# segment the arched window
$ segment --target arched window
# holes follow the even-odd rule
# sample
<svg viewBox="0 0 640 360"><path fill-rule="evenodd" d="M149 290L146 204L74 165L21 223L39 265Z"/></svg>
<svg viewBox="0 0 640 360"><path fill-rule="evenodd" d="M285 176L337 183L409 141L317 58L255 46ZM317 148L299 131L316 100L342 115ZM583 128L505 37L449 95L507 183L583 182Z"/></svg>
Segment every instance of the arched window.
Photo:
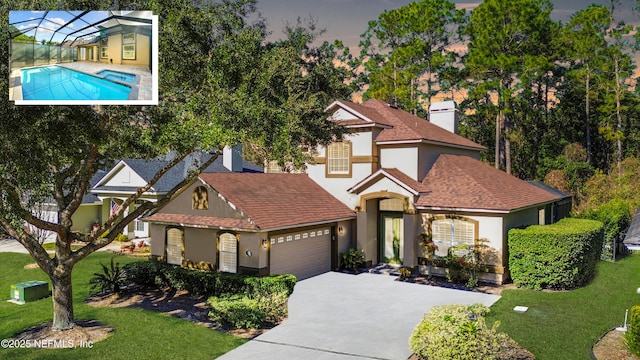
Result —
<svg viewBox="0 0 640 360"><path fill-rule="evenodd" d="M438 217L431 220L431 225L432 239L437 248L435 255L442 256L446 256L450 247L457 248L466 244L471 250L475 244L475 240L477 237L478 222L474 220L457 216L448 216L446 217Z"/></svg>
<svg viewBox="0 0 640 360"><path fill-rule="evenodd" d="M205 186L199 186L194 189L192 196L192 208L198 210L208 210L208 192Z"/></svg>

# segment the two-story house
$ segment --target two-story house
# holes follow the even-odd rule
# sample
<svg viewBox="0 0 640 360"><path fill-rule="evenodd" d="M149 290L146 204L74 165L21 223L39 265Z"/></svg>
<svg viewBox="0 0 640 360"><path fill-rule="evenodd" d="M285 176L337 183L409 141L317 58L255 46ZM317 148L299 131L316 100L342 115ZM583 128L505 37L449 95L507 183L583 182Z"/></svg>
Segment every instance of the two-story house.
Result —
<svg viewBox="0 0 640 360"><path fill-rule="evenodd" d="M436 255L446 255L449 248L465 244L472 246L482 245L482 260L490 271L481 275L481 280L502 283L508 275L507 233L510 228L533 224L543 224L559 218L558 214L552 214L555 204L565 199L556 193L521 180L479 161L484 147L457 134L458 122L457 109L453 100L431 105L429 121L393 107L379 100L369 100L361 105L339 99L328 107L332 121L336 121L349 129L349 133L339 141L317 149L317 155L306 171L313 180L357 213L353 246L364 251L368 263L392 263L425 270L423 253L419 243L419 235L423 233L431 236L437 247Z"/></svg>
<svg viewBox="0 0 640 360"><path fill-rule="evenodd" d="M566 215L566 196L545 186L528 183L481 162L480 154L484 147L457 134L457 110L454 102L435 103L431 108L430 122L375 99L359 104L338 100L328 107L330 118L350 130L340 141L316 148L315 159L305 167L306 174L248 174L239 172L203 174L181 190L174 200L144 219L151 227L152 255L176 266L201 261L221 271L233 273L293 273L302 279L338 268L340 253L352 248L363 249L368 264L384 263L402 265L426 272L425 257L419 242L422 234L428 234L437 246L436 255L446 255L449 249L463 244L482 250L482 260L488 270L480 275L481 280L502 283L508 275L507 231L514 227L553 222ZM121 170L117 168L93 189L106 197L115 196L110 182L120 178Z"/></svg>

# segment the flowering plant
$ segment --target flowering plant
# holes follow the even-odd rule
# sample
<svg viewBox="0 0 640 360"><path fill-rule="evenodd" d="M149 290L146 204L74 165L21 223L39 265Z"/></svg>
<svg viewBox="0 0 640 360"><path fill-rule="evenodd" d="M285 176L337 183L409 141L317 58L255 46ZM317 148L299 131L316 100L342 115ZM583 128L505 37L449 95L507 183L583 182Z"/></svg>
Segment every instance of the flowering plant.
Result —
<svg viewBox="0 0 640 360"><path fill-rule="evenodd" d="M438 249L438 248L432 240L431 236L427 234L423 233L419 235L419 240L420 240L419 244L423 247L424 253L424 257L428 260L432 259L433 256Z"/></svg>

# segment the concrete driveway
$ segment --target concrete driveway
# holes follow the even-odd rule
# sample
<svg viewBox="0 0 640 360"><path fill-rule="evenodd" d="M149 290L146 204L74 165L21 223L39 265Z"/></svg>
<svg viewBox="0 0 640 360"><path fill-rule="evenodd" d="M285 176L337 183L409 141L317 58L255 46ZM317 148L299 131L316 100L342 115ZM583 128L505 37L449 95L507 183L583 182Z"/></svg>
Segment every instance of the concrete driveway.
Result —
<svg viewBox="0 0 640 360"><path fill-rule="evenodd" d="M481 303L490 307L500 296L394 281L397 277L365 273L358 275L330 272L298 282L289 301L289 317L285 322L219 358L226 360L262 359L268 360L291 359L399 359L406 360L411 354L408 345L409 338L414 328L421 320L425 312L434 305Z"/></svg>

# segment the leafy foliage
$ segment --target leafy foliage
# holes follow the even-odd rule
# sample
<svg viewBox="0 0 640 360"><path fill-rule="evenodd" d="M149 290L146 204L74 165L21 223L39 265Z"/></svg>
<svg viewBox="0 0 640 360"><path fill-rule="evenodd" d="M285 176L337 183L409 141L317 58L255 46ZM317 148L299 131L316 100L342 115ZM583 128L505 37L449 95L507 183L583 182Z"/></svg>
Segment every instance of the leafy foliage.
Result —
<svg viewBox="0 0 640 360"><path fill-rule="evenodd" d="M364 71L360 73L360 83L364 82L368 85L363 95L364 99L372 98L381 99L415 114L423 114L428 109L431 97L436 94L435 85L440 82L440 90L446 90L452 83L447 81L447 75L453 76L456 69L454 65L457 61L457 53L449 48L455 41L455 26L466 21L465 10L455 10L455 4L447 0L423 0L413 2L400 8L383 12L378 19L370 21L367 29L361 37L361 53L357 63L363 67Z"/></svg>
<svg viewBox="0 0 640 360"><path fill-rule="evenodd" d="M409 341L410 349L421 359L534 359L506 335L497 331L498 321L490 329L485 323L484 316L489 312L488 308L480 304L470 305L471 306L454 305L435 306L426 313L423 319L414 330Z"/></svg>
<svg viewBox="0 0 640 360"><path fill-rule="evenodd" d="M277 160L300 166L308 155L306 150L341 136L342 128L326 119L325 108L329 101L347 96L343 70L333 65L334 50L330 44L312 45L318 33L312 25L289 26L286 39L270 41L264 19L256 15L255 0L233 0L218 2L145 0L141 1L121 0L118 5L123 9L134 8L150 10L160 17L158 43L159 63L155 71L160 72L158 88L159 104L154 106L17 106L4 97L0 101L0 141L4 147L0 154L0 226L30 250L39 265L52 279L54 304L54 329L66 329L73 326L71 275L73 267L77 262L113 241L129 223L148 211L169 201L175 193L215 160L225 145L252 143L259 160ZM169 162L148 183L120 204L120 210L100 221L101 227L88 235L72 232L72 219L89 187L90 180L97 170L108 168L123 158L152 159L163 158ZM191 167L186 178L157 202L147 202L124 215L125 211L173 167L189 156L200 151L214 153L210 160ZM38 4L38 10L57 9L105 9L113 6L111 1L68 0L63 2L46 0ZM25 222L37 228L58 233L56 256L51 258L34 237L22 230ZM8 44L8 9L32 8L32 1L10 0L2 3L0 40ZM49 198L58 206L59 222L45 221L32 215L31 207ZM9 67L3 65L0 69L0 89L9 90ZM0 63L9 64L8 46L0 49ZM87 244L73 253L70 245L76 239ZM171 273L172 281L180 282L179 274Z"/></svg>
<svg viewBox="0 0 640 360"><path fill-rule="evenodd" d="M596 209L586 211L580 214L580 218L592 219L602 222L604 226L604 239L601 260L615 260L615 253L624 239L625 233L631 222L632 218L631 210L628 203L621 199L614 199L606 203Z"/></svg>
<svg viewBox="0 0 640 360"><path fill-rule="evenodd" d="M127 277L125 271L120 267L119 263L114 263L114 257L112 257L110 261L110 265L108 268L105 264L100 264L102 268L102 273L94 273L92 278L90 279L89 283L91 290L100 289L100 293L105 293L112 292L118 295L121 291L121 287L126 283Z"/></svg>
<svg viewBox="0 0 640 360"><path fill-rule="evenodd" d="M260 306L260 300L254 299L241 295L232 295L234 296L220 298L215 297L210 298L207 303L211 308L209 315L212 320L233 326L235 328L259 328L266 319L266 314Z"/></svg>
<svg viewBox="0 0 640 360"><path fill-rule="evenodd" d="M340 254L341 261L341 265L346 271L356 272L358 268L364 264L365 258L364 249L358 250L354 248L350 248L349 250L345 252Z"/></svg>
<svg viewBox="0 0 640 360"><path fill-rule="evenodd" d="M603 225L600 221L581 219L566 218L554 224L542 226L538 225L530 226L525 229L511 229L508 234L509 258L510 272L515 284L521 287L536 289L548 288L553 289L571 289L585 285L593 276L595 272L595 267L600 257L603 239Z"/></svg>
<svg viewBox="0 0 640 360"><path fill-rule="evenodd" d="M297 278L293 275L289 274L273 275L257 277L189 269L153 261L131 263L124 267L128 280L138 285L150 287L167 287L177 290L186 290L193 294L207 296L222 296L228 294L239 294L243 293L264 294L283 292L288 295L292 294Z"/></svg>
<svg viewBox="0 0 640 360"><path fill-rule="evenodd" d="M626 347L633 353L640 356L640 305L636 305L631 308L629 322L627 330L624 336Z"/></svg>

